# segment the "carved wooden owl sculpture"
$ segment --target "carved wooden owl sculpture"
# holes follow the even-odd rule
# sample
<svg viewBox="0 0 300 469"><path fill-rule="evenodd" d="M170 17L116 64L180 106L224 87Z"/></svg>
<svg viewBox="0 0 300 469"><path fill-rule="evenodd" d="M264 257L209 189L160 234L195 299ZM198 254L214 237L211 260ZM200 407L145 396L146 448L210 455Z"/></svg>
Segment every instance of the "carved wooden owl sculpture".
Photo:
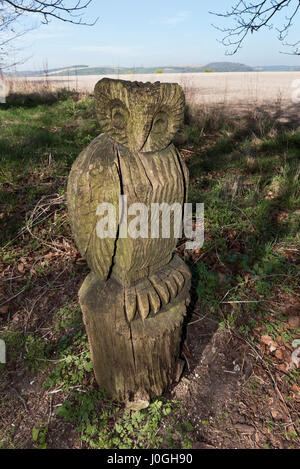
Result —
<svg viewBox="0 0 300 469"><path fill-rule="evenodd" d="M102 79L95 87L96 110L104 133L95 139L76 161L72 169L69 180L68 195L69 208L73 232L79 249L91 269L100 279L105 280L111 275L123 285L127 287L134 287L138 281L145 279L144 288L139 289L137 296L134 288L126 290L126 312L129 320L133 319L138 310L144 319L152 312L156 313L181 290L189 273L184 264L176 257L166 270L162 270L158 279L155 274L170 263L177 240L174 236L170 238L144 239L118 238L118 228L113 238L100 239L97 235L96 225L99 219L96 214L97 206L104 202L110 202L118 209L120 195L128 195L128 205L138 202L146 205L151 214L151 203L183 204L187 195L188 174L184 163L171 141L182 122L184 110L184 93L178 84L141 83L107 79Z"/></svg>
<svg viewBox="0 0 300 469"><path fill-rule="evenodd" d="M184 111L184 93L178 84L141 83L107 79L102 79L95 87L96 110L103 133L84 150L75 162L70 173L68 187L68 204L72 229L77 246L93 272L82 288L80 298L91 345L93 359L99 384L103 385L104 373L109 391L121 400L128 399L142 388L147 396L160 394L172 379L179 349L181 328L190 282L190 272L184 263L174 252L177 240L171 229L171 238L144 238L120 237L120 226L116 226L113 236L103 239L97 235L97 207L102 203L112 203L116 209L118 221L123 216L119 212L119 197L126 194L128 206L135 203L143 203L151 211L151 203L183 204L187 198L188 173L178 151L171 142L182 122ZM160 372L160 378L145 378L144 373L137 372L139 356L143 351L142 344L134 346L134 335L139 342L149 327L147 334L156 337L155 327L165 336L161 346L165 347L168 333L163 331L166 326L176 338L170 342L170 356L166 359L166 371ZM108 324L103 326L109 315L109 308L112 315L119 315L120 335L126 335L122 317L128 326L128 340L133 351L129 351L124 344L120 353L127 357L120 369L130 368L134 377L132 384L128 383L120 370L108 376L102 364L105 353L104 344L114 339L103 339L103 334L113 337ZM116 291L118 307L109 305L108 291L113 296ZM162 321L164 311L169 313L164 316L168 325L150 320L157 317ZM101 322L91 310L107 311L101 315ZM171 310L177 304L184 304L178 313ZM151 344L151 348L154 361L157 353ZM143 364L149 369L155 369L154 364ZM172 313L175 323L170 324Z"/></svg>

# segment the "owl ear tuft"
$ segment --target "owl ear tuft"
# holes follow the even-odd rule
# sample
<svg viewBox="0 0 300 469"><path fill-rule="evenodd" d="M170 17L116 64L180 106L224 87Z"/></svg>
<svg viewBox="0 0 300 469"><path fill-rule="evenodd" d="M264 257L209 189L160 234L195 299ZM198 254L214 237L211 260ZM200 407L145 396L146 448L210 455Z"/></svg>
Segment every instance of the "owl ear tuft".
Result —
<svg viewBox="0 0 300 469"><path fill-rule="evenodd" d="M129 116L127 106L123 103L127 101L124 92L124 88L119 80L115 80L104 78L98 82L95 87L95 106L98 119L103 131L119 143L126 145L127 141L126 122ZM116 119L114 119L114 110L117 109L122 110L122 114L120 118L123 122L122 126L116 124Z"/></svg>
<svg viewBox="0 0 300 469"><path fill-rule="evenodd" d="M156 115L162 112L167 116L167 126L160 132L155 132L152 130L149 135L147 141L144 146L143 151L147 152L152 151L158 151L167 147L172 141L177 131L179 130L183 123L184 119L185 99L183 90L177 83L161 83L158 88L159 94L157 105Z"/></svg>
<svg viewBox="0 0 300 469"><path fill-rule="evenodd" d="M95 94L95 103L97 116L99 121L101 125L106 124L105 120L106 121L109 116L109 104L112 98L111 87L111 83L109 79L104 78L98 82L95 86L94 92Z"/></svg>
<svg viewBox="0 0 300 469"><path fill-rule="evenodd" d="M167 83L165 84L161 84L161 101L162 107L165 107L169 109L169 115L171 120L172 126L172 132L176 133L179 129L182 124L184 119L185 99L184 93L182 88L179 84L173 83Z"/></svg>

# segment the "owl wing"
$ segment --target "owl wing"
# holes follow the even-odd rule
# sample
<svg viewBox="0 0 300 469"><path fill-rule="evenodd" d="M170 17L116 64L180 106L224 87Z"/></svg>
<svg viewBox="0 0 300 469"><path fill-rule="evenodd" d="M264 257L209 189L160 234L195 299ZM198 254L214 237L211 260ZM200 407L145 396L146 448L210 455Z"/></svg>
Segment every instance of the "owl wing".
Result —
<svg viewBox="0 0 300 469"><path fill-rule="evenodd" d="M69 176L67 194L69 212L72 230L76 244L81 254L86 260L91 270L102 280L106 280L112 268L116 248L119 214L118 206L121 187L118 154L113 142L107 135L100 135L81 153L73 165ZM97 225L100 219L96 212L99 204L108 203L114 207L115 215L109 237L101 238L97 235Z"/></svg>

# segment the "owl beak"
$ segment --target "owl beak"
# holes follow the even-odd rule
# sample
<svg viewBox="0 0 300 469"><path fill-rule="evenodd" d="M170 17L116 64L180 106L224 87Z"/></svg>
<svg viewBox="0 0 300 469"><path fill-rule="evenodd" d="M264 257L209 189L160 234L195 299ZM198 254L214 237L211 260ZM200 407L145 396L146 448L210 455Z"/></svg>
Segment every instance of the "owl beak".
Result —
<svg viewBox="0 0 300 469"><path fill-rule="evenodd" d="M140 121L135 123L132 133L133 138L132 141L132 148L138 151L142 151L148 139L151 129L151 123L145 122L147 123Z"/></svg>
<svg viewBox="0 0 300 469"><path fill-rule="evenodd" d="M150 134L147 134L147 135L143 137L145 138L140 138L137 142L136 146L137 150L141 152L143 149L147 141L148 135Z"/></svg>

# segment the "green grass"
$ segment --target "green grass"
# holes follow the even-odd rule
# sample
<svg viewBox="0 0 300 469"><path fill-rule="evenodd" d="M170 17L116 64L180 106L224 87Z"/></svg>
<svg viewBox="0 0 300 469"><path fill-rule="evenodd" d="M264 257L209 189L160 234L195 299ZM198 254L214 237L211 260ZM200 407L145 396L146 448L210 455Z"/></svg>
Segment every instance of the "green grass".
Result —
<svg viewBox="0 0 300 469"><path fill-rule="evenodd" d="M205 203L205 218L206 240L203 250L212 252L215 262L211 267L211 257L207 256L208 262L202 261L196 263L194 270L194 278L199 279L196 286L197 294L203 305L208 305L217 313L222 311L221 297L229 291L226 301L257 301L256 305L244 306L244 317L248 310L251 321L259 313L264 313L263 301L283 290L296 293L299 281L299 263L286 255L285 248L292 245L299 249L300 239L300 178L300 131L293 129L279 129L275 136L261 136L258 128L256 134L252 128L250 136L243 134L243 139L235 139L226 132L222 131L215 138L215 142L205 151L198 150L190 163L191 182L190 201Z"/></svg>
<svg viewBox="0 0 300 469"><path fill-rule="evenodd" d="M82 148L88 144L100 131L95 117L91 98L74 102L71 97L48 105L38 105L34 107L10 106L6 109L0 111L0 129L1 133L0 146L0 206L5 207L0 237L0 241L9 241L24 222L24 216L42 196L49 193L50 184L54 190L64 190L60 180L66 177L72 163Z"/></svg>

